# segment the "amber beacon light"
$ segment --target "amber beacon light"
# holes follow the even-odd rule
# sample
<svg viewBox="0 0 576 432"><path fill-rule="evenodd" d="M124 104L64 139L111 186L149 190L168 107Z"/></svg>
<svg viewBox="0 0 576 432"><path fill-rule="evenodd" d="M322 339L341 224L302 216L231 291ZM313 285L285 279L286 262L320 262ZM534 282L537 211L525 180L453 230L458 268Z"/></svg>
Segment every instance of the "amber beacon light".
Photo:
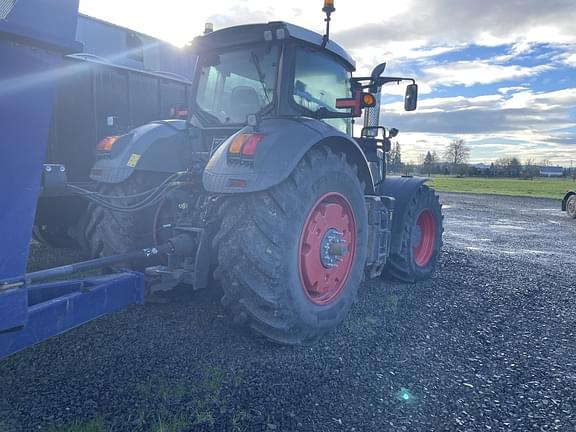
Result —
<svg viewBox="0 0 576 432"><path fill-rule="evenodd" d="M334 2L334 0L324 0L324 6L322 10L327 13L331 13L335 11Z"/></svg>

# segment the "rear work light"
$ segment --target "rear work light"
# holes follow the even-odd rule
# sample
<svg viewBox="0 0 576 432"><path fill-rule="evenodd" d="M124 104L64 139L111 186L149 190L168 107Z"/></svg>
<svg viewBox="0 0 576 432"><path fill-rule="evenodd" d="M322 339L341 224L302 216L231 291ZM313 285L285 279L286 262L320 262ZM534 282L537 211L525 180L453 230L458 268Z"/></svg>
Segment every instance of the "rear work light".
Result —
<svg viewBox="0 0 576 432"><path fill-rule="evenodd" d="M263 140L264 136L260 134L239 134L233 139L228 148L228 152L229 156L236 157L245 157L252 158L256 151L258 144Z"/></svg>
<svg viewBox="0 0 576 432"><path fill-rule="evenodd" d="M120 137L118 136L108 136L103 139L98 143L96 147L96 151L99 153L107 153L111 152L114 142Z"/></svg>

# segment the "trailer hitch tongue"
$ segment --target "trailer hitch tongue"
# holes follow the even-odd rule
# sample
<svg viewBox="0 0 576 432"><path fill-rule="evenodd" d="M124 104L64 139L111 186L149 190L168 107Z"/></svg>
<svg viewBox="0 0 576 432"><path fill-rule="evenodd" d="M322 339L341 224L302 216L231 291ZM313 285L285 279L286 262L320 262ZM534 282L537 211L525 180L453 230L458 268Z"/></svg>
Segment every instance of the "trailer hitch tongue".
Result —
<svg viewBox="0 0 576 432"><path fill-rule="evenodd" d="M103 257L95 259L71 264L26 274L25 279L27 284L35 283L39 281L83 271L91 270L105 267L121 263L140 260L147 259L164 254L171 254L184 255L190 251L193 246L192 236L185 234L181 234L158 246L143 248L123 254Z"/></svg>

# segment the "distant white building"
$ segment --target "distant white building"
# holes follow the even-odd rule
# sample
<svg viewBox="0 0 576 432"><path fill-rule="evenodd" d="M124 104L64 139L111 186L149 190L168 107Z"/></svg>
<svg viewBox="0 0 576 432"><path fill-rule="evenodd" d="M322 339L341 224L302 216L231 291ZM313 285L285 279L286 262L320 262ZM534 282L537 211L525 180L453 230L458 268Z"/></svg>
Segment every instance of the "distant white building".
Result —
<svg viewBox="0 0 576 432"><path fill-rule="evenodd" d="M564 170L561 166L557 166L555 167L544 167L540 168L540 176L549 177L562 177L564 174Z"/></svg>
<svg viewBox="0 0 576 432"><path fill-rule="evenodd" d="M491 166L491 165L483 163L479 163L475 164L471 164L471 167L478 170L482 171L486 171L490 170Z"/></svg>

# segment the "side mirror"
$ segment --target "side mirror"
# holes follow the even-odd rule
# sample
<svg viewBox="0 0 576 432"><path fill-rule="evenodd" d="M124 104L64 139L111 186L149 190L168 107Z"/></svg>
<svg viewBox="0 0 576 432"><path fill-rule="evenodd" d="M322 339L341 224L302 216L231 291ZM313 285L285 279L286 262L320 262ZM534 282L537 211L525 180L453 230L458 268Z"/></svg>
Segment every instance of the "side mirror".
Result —
<svg viewBox="0 0 576 432"><path fill-rule="evenodd" d="M406 111L412 111L416 110L417 106L418 92L418 85L416 84L411 84L406 87L405 101L405 105L404 107Z"/></svg>

